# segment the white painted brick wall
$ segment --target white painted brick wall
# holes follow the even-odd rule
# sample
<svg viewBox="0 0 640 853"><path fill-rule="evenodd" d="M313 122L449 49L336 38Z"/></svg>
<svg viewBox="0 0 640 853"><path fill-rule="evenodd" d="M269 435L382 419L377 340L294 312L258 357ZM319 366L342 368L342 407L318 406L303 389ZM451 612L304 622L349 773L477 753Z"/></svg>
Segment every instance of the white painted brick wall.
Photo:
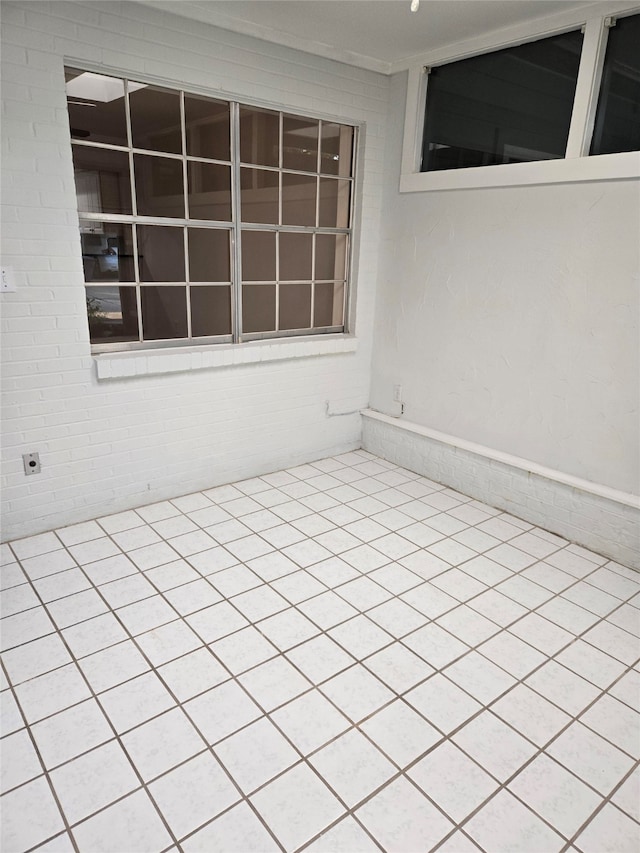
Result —
<svg viewBox="0 0 640 853"><path fill-rule="evenodd" d="M402 421L392 424L364 416L363 421L363 448L372 453L493 506L501 509L623 564L640 570L640 512L637 508L531 473L519 468L407 430Z"/></svg>
<svg viewBox="0 0 640 853"><path fill-rule="evenodd" d="M326 417L327 399L335 411L351 411L366 405L368 398L388 87L386 77L228 32L128 2L2 2L3 265L14 267L17 292L1 295L4 396L2 470L4 540L19 537L148 502L272 470L360 445L360 416ZM346 121L366 122L356 320L358 351L251 364L99 381L89 347L74 185L62 65L86 60L116 71L163 79L233 97L335 116ZM21 454L38 450L43 473L32 477L24 476Z"/></svg>

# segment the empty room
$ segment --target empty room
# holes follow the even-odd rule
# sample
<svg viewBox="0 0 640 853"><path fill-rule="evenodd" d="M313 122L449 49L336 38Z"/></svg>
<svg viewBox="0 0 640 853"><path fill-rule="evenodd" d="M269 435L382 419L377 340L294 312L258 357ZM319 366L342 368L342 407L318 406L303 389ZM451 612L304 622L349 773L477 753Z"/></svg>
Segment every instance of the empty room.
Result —
<svg viewBox="0 0 640 853"><path fill-rule="evenodd" d="M12 853L637 853L640 844L640 5L620 0L2 0L2 481L0 600L0 850Z"/></svg>

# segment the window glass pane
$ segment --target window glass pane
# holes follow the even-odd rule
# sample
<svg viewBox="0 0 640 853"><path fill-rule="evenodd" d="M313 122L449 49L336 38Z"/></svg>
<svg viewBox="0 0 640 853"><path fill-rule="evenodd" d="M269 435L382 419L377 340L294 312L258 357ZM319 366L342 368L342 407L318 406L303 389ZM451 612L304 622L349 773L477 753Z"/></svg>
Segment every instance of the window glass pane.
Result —
<svg viewBox="0 0 640 853"><path fill-rule="evenodd" d="M283 120L283 151L282 166L285 168L310 172L317 172L317 159L319 122L315 120L284 115Z"/></svg>
<svg viewBox="0 0 640 853"><path fill-rule="evenodd" d="M304 284L288 285L280 285L279 298L279 326L280 330L309 328L311 323L311 285Z"/></svg>
<svg viewBox="0 0 640 853"><path fill-rule="evenodd" d="M81 240L85 282L100 282L135 281L132 233L132 226L99 222L91 222L92 231L81 231Z"/></svg>
<svg viewBox="0 0 640 853"><path fill-rule="evenodd" d="M279 224L278 197L279 176L277 172L255 169L241 168L241 219L246 222Z"/></svg>
<svg viewBox="0 0 640 853"><path fill-rule="evenodd" d="M341 326L343 321L344 282L315 284L314 303L314 327Z"/></svg>
<svg viewBox="0 0 640 853"><path fill-rule="evenodd" d="M183 228L179 227L148 225L137 225L138 254L139 262L140 280L145 282L164 281L185 281L185 275Z"/></svg>
<svg viewBox="0 0 640 853"><path fill-rule="evenodd" d="M121 214L132 214L129 156L127 153L105 149L74 145L72 148L78 210L82 212L97 212Z"/></svg>
<svg viewBox="0 0 640 853"><path fill-rule="evenodd" d="M186 293L186 287L168 286L161 287L149 286L143 286L141 290L142 322L144 339L151 340L182 338L187 336Z"/></svg>
<svg viewBox="0 0 640 853"><path fill-rule="evenodd" d="M241 235L242 245L242 281L276 281L276 232L251 231L243 230Z"/></svg>
<svg viewBox="0 0 640 853"><path fill-rule="evenodd" d="M178 154L182 154L181 120L180 113L180 96L177 91L144 85L132 92L130 83L129 99L133 147Z"/></svg>
<svg viewBox="0 0 640 853"><path fill-rule="evenodd" d="M220 335L231 335L231 310L230 287L224 286L195 286L190 288L192 337L196 337Z"/></svg>
<svg viewBox="0 0 640 853"><path fill-rule="evenodd" d="M191 282L224 281L230 281L230 253L229 232L225 230L219 230L199 228L188 228L189 276Z"/></svg>
<svg viewBox="0 0 640 853"><path fill-rule="evenodd" d="M189 95L185 95L184 103L185 113L187 155L222 160L230 160L230 108L227 102Z"/></svg>
<svg viewBox="0 0 640 853"><path fill-rule="evenodd" d="M280 232L279 241L279 276L280 280L312 280L312 258L313 234Z"/></svg>
<svg viewBox="0 0 640 853"><path fill-rule="evenodd" d="M559 158L564 157L568 135L583 38L581 32L576 31L432 68L428 80L423 145L422 171L458 168Z"/></svg>
<svg viewBox="0 0 640 853"><path fill-rule="evenodd" d="M134 159L135 185L136 189L137 211L139 215L178 218L185 218L183 170L181 161L169 158L135 154Z"/></svg>
<svg viewBox="0 0 640 853"><path fill-rule="evenodd" d="M344 177L351 177L351 172L354 129L349 126L339 124L322 122L322 134L320 172Z"/></svg>
<svg viewBox="0 0 640 853"><path fill-rule="evenodd" d="M616 25L609 30L607 47L590 154L604 154L640 150L640 14L617 19Z"/></svg>
<svg viewBox="0 0 640 853"><path fill-rule="evenodd" d="M279 166L279 113L270 111L245 107L240 107L240 156L243 163L271 166Z"/></svg>
<svg viewBox="0 0 640 853"><path fill-rule="evenodd" d="M243 285L242 295L243 331L250 332L273 331L275 327L276 285Z"/></svg>
<svg viewBox="0 0 640 853"><path fill-rule="evenodd" d="M188 173L189 217L193 219L203 219L227 221L231 221L231 170L229 166L196 162L189 161L187 165Z"/></svg>
<svg viewBox="0 0 640 853"><path fill-rule="evenodd" d="M72 138L124 146L128 145L126 122L124 91L124 81L116 78L65 68L67 102L71 134Z"/></svg>
<svg viewBox="0 0 640 853"><path fill-rule="evenodd" d="M282 173L282 224L291 225L312 226L316 225L316 189L317 179L313 177L288 173Z"/></svg>
<svg viewBox="0 0 640 853"><path fill-rule="evenodd" d="M315 279L326 280L341 279L345 278L346 262L346 250L347 240L346 235L316 234Z"/></svg>
<svg viewBox="0 0 640 853"><path fill-rule="evenodd" d="M138 320L135 287L91 287L86 289L87 310L91 342L95 344L134 341L139 340L138 327Z"/></svg>
<svg viewBox="0 0 640 853"><path fill-rule="evenodd" d="M331 227L346 228L349 224L350 196L351 182L327 178L320 178L319 226L324 227Z"/></svg>

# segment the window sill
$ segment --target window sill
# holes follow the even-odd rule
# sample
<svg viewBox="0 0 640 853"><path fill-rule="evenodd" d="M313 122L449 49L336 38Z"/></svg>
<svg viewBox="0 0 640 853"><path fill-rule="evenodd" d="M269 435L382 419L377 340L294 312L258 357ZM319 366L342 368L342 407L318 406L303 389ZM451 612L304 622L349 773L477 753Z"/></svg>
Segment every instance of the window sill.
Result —
<svg viewBox="0 0 640 853"><path fill-rule="evenodd" d="M531 162L417 173L402 173L400 180L400 192L445 191L503 187L638 179L640 175L640 152L625 152L605 155Z"/></svg>
<svg viewBox="0 0 640 853"><path fill-rule="evenodd" d="M94 355L97 381L117 380L132 377L176 373L202 369L216 369L243 365L348 353L357 351L357 338L349 335L326 335L310 337L248 342L243 344L217 345L209 347L193 347L177 350L153 350Z"/></svg>

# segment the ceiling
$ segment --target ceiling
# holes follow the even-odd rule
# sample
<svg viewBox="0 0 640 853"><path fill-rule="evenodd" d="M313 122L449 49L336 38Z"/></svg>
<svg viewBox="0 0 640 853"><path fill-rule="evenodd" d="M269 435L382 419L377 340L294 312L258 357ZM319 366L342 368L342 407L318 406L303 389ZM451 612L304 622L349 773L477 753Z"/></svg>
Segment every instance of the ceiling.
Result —
<svg viewBox="0 0 640 853"><path fill-rule="evenodd" d="M185 17L334 59L371 70L388 73L408 67L411 61L431 51L471 40L484 34L514 27L541 18L545 23L570 16L576 9L601 8L607 4L572 0L422 0L416 13L410 11L410 0L141 0L147 5Z"/></svg>

